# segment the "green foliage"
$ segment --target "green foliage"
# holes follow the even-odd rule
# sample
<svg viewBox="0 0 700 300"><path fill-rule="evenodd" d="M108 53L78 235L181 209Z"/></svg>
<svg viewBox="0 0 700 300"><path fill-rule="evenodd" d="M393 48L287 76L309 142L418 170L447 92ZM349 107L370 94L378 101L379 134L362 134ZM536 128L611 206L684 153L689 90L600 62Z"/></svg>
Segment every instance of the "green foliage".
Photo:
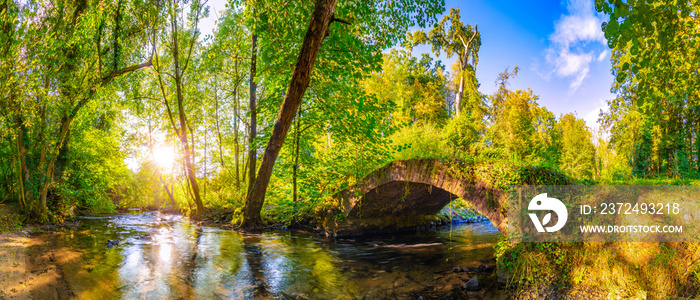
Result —
<svg viewBox="0 0 700 300"><path fill-rule="evenodd" d="M446 125L442 131L441 149L448 149L453 157L464 157L470 155L474 155L480 152L482 146L483 147L482 141L485 128L483 120L476 118L471 114L464 113L455 118L451 119Z"/></svg>
<svg viewBox="0 0 700 300"><path fill-rule="evenodd" d="M538 164L549 166L556 166L558 159L558 137L555 133L554 129L556 122L552 113L537 103L539 96L535 95L531 89L526 91L520 90L513 92L507 90L501 91L502 95L491 97L499 109L494 116L491 116L493 123L489 130L488 141L493 146L504 149L505 155L510 159L518 161L534 162Z"/></svg>
<svg viewBox="0 0 700 300"><path fill-rule="evenodd" d="M636 177L661 176L697 178L699 167L694 153L698 152L697 131L693 130L698 122L697 111L700 92L696 66L700 63L698 40L700 32L696 15L700 10L698 3L678 1L637 1L629 3L599 0L595 2L598 11L605 13L610 19L602 25L612 53L611 59L616 80L611 89L617 93L617 98L609 101L610 111L602 116L601 121L611 130L611 143L621 159L625 158L631 167L630 173Z"/></svg>
<svg viewBox="0 0 700 300"><path fill-rule="evenodd" d="M562 116L557 124L557 129L560 130L561 142L561 150L559 166L566 174L574 178L585 179L592 179L594 174L595 150L592 140L592 136L584 120L578 119L572 114L567 114Z"/></svg>
<svg viewBox="0 0 700 300"><path fill-rule="evenodd" d="M421 44L430 44L433 52L438 58L444 50L448 59L452 57L457 56L453 69L455 98L454 109L455 113L458 117L466 107L465 113L470 114L475 118L480 118L482 114L483 103L482 96L478 91L479 84L475 77L476 68L479 58L478 54L481 44L481 36L475 25L465 25L461 20L459 8L451 8L449 14L445 15L427 34L422 30L407 34L406 46L410 49L414 46ZM451 107L448 101L446 106ZM463 101L464 97L468 101Z"/></svg>
<svg viewBox="0 0 700 300"><path fill-rule="evenodd" d="M19 213L19 209L10 205L0 204L0 233L2 232L18 230L22 228L22 219Z"/></svg>
<svg viewBox="0 0 700 300"><path fill-rule="evenodd" d="M440 137L441 130L436 125L429 124L425 125L414 125L405 127L393 134L390 138L394 151L392 156L394 160L405 159L439 157L450 157L442 146L442 140Z"/></svg>
<svg viewBox="0 0 700 300"><path fill-rule="evenodd" d="M415 123L421 124L438 123L443 123L447 117L445 102L447 95L445 70L440 61L433 63L431 58L425 53L420 60L405 51L392 50L389 54L383 56L383 62L381 72L375 72L362 83L366 92L378 98L379 103L393 109L391 119L394 125L399 126Z"/></svg>
<svg viewBox="0 0 700 300"><path fill-rule="evenodd" d="M700 6L697 2L673 1L639 1L625 3L609 0L597 0L596 5L597 10L608 15L609 20L602 25L609 46L614 51L613 56L621 58L614 60L613 69L619 83L613 86L617 89L628 87L632 89L638 105L653 104L659 99L665 99L678 101L698 99L699 85L696 66L700 64L699 44L700 32L698 25L697 14L700 10Z"/></svg>

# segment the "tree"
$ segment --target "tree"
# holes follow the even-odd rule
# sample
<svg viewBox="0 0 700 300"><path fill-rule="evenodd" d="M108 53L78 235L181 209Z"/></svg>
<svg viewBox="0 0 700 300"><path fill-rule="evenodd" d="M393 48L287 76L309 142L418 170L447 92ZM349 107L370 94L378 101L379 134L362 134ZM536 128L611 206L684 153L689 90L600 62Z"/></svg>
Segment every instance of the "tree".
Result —
<svg viewBox="0 0 700 300"><path fill-rule="evenodd" d="M249 98L250 120L248 140L248 161L249 168L248 189L248 196L249 198L256 180L257 148L255 144L255 138L257 134L257 105L256 100L257 84L255 79L257 66L257 55L258 51L257 46L257 42L258 36L255 32L255 25L253 25L253 32L251 35L251 52L249 82ZM255 17L255 9L253 5L251 9L253 16L253 20Z"/></svg>
<svg viewBox="0 0 700 300"><path fill-rule="evenodd" d="M627 157L636 176L651 176L659 174L676 177L697 177L699 165L696 158L700 151L697 129L700 123L698 112L700 101L700 80L697 75L700 58L697 41L700 36L700 21L697 17L700 7L697 2L656 1L652 2L644 1L626 2L596 0L596 8L610 17L602 26L612 52L611 59L616 80L611 88L618 96L608 102L612 110L601 117L611 130L611 144L616 152Z"/></svg>
<svg viewBox="0 0 700 300"><path fill-rule="evenodd" d="M255 76L251 77L249 72L251 68L252 59L246 54L251 52L251 32L246 25L245 12L234 6L224 11L218 22L213 41L208 50L204 62L209 73L208 77L213 81L217 87L215 94L214 105L216 127L218 142L220 166L228 173L233 166L234 188L239 189L246 174L241 174L241 165L250 166L250 159L243 161L240 141L245 140L240 137L246 135L240 130L247 125L250 129L251 122L245 120L246 107L244 102L247 77L249 85ZM225 153L229 151L230 141L226 137L233 135L233 163L225 163ZM249 142L249 149L255 149L255 145ZM249 87L248 96L258 93L251 92ZM250 155L248 156L254 158L253 163L258 158ZM255 114L251 111L250 119ZM227 174L220 174L220 176L227 176ZM254 155L258 151L252 151ZM248 133L252 132L249 128ZM257 127L253 132L257 131Z"/></svg>
<svg viewBox="0 0 700 300"><path fill-rule="evenodd" d="M461 20L458 8L451 8L449 15L444 16L427 35L421 30L415 32L409 35L410 42L414 45L430 43L436 56L439 56L443 50L449 59L456 54L459 67L459 71L456 76L459 80L458 88L455 98L455 113L458 118L462 109L462 101L465 89L465 81L473 80L470 76L474 76L478 60L478 54L481 44L481 40L476 23L473 27L469 25L465 25ZM450 28L446 28L448 20Z"/></svg>
<svg viewBox="0 0 700 300"><path fill-rule="evenodd" d="M568 175L574 178L585 179L592 179L594 174L595 150L592 140L592 135L584 120L576 118L572 113L568 113L561 116L557 124L557 128L561 133L561 152L559 164L559 168Z"/></svg>
<svg viewBox="0 0 700 300"><path fill-rule="evenodd" d="M155 69L163 104L166 108L166 112L172 128L180 143L184 160L184 167L191 196L196 206L197 214L201 214L204 210L195 168L195 151L196 145L194 141L193 123L187 116L185 96L185 75L194 63L193 53L197 44L199 33L197 25L201 16L207 12L201 2L193 1L190 5L189 19L183 20L184 3L177 0L167 1L167 8L168 26L164 27L163 35L168 42L166 49L172 51L168 55L171 61L172 75L168 75L172 79L171 83L174 87L174 95L168 92L164 74L170 74L165 69L160 55L157 52L155 58L156 62ZM184 23L191 24L191 28L185 28Z"/></svg>
<svg viewBox="0 0 700 300"><path fill-rule="evenodd" d="M700 82L697 74L700 63L700 52L697 41L700 36L700 19L696 16L700 10L700 4L696 2L672 1L637 1L629 3L614 0L596 1L597 10L608 15L610 19L602 25L604 32L614 56L625 56L615 62L613 69L619 83L634 79L633 89L640 103L650 99L664 98L693 99L697 101Z"/></svg>
<svg viewBox="0 0 700 300"><path fill-rule="evenodd" d="M259 172L252 189L248 195L245 205L243 227L254 227L261 224L260 215L265 194L272 172L272 168L286 136L302 97L309 83L314 62L335 12L335 7L337 0L317 0L307 31L292 78L289 89L286 95L262 160Z"/></svg>
<svg viewBox="0 0 700 300"><path fill-rule="evenodd" d="M391 116L393 123L398 126L414 123L422 124L433 123L444 123L447 118L447 112L443 104L445 100L447 91L445 87L447 83L443 65L439 61L433 64L432 60L427 54L423 54L420 60L412 56L406 51L392 50L389 54L383 56L382 72L375 72L363 82L366 91L378 97L380 101L394 110Z"/></svg>
<svg viewBox="0 0 700 300"><path fill-rule="evenodd" d="M55 181L60 180L67 163L66 159L72 124L86 105L95 98L116 79L123 75L151 66L151 61L145 52L144 43L151 27L150 22L157 13L157 5L151 2L125 1L111 2L92 8L85 1L69 2L42 2L20 8L17 3L2 2L9 9L1 10L3 38L0 44L8 46L3 55L14 56L24 63L16 65L16 71L1 70L4 76L12 76L3 85L9 93L8 101L3 103L3 108L12 108L12 115L6 115L17 132L17 156L20 163L18 178L25 203L39 222L53 220L47 205L47 197ZM19 26L7 26L9 18ZM30 138L36 139L34 145L29 143ZM22 94L17 93L22 85L24 90Z"/></svg>
<svg viewBox="0 0 700 300"><path fill-rule="evenodd" d="M436 4L408 1L397 3L393 1L382 1L378 3L372 1L348 2L338 6L338 16L334 15L336 1L317 1L311 16L311 20L300 48L295 35L299 33L300 26L290 22L288 15L260 13L261 18L267 19L268 27L279 26L282 30L264 30L266 38L261 40L272 47L260 47L263 59L273 72L268 73L264 80L270 80L270 95L275 98L285 80L277 81L281 69L288 69L293 59L283 54L299 53L288 88L277 119L270 135L270 140L264 154L253 189L247 198L244 213L244 226L255 226L261 223L260 213L274 164L301 99L313 75L310 71L317 55L322 55L324 64L331 69L348 68L340 63L345 60L356 66L355 75L360 76L369 69L378 67L377 59L381 50L396 43L409 27L415 24L424 25L427 20L432 20L440 9ZM296 10L286 10L285 14L305 16L309 13L303 6ZM327 36L335 42L319 54L321 43ZM331 23L341 24L343 30L330 30ZM417 15L408 15L409 11ZM343 16L348 16L349 22ZM361 59L365 59L363 65Z"/></svg>
<svg viewBox="0 0 700 300"><path fill-rule="evenodd" d="M555 128L556 120L551 112L537 103L538 97L531 89L511 91L507 88L508 80L517 74L517 66L512 73L507 70L499 75L500 84L499 89L490 96L491 104L488 117L490 123L487 134L487 144L498 151L507 158L555 168L559 158L559 136Z"/></svg>

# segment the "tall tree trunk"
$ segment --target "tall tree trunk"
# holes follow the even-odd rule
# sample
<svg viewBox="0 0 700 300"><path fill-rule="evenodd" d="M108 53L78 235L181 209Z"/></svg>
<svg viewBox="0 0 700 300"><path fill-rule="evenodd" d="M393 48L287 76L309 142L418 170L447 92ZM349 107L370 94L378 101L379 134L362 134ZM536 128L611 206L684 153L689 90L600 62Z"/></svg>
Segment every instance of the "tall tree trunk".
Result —
<svg viewBox="0 0 700 300"><path fill-rule="evenodd" d="M297 189L298 191L297 184L297 180L299 165L299 155L300 131L301 109L301 103L299 109L297 116L297 120L295 128L295 155L293 169L293 202L297 202L298 198Z"/></svg>
<svg viewBox="0 0 700 300"><path fill-rule="evenodd" d="M204 181L203 186L203 198L206 199L207 189L208 174L207 165L207 154L208 140L207 131L205 127L204 134L204 158L203 156L204 162L204 172L203 176Z"/></svg>
<svg viewBox="0 0 700 300"><path fill-rule="evenodd" d="M26 189L26 185L29 181L29 172L26 159L26 149L25 141L27 137L27 131L21 116L21 108L19 102L15 101L11 101L16 107L16 114L15 118L17 135L17 141L18 161L19 165L18 169L19 189L19 201L23 208L27 208ZM32 206L32 203L28 204Z"/></svg>
<svg viewBox="0 0 700 300"><path fill-rule="evenodd" d="M469 60L472 44L478 32L477 26L475 24L473 35L466 41L460 37L464 48L463 56L460 62L461 64L460 69L460 81L455 101L455 109L456 117L459 117L462 108L462 104L465 82L464 83L465 73L469 64Z"/></svg>
<svg viewBox="0 0 700 300"><path fill-rule="evenodd" d="M219 155L220 163L222 170L225 169L225 164L223 158L223 153L222 136L220 128L219 111L218 89L218 85L217 87L217 91L214 95L215 99L215 116L216 126L218 141Z"/></svg>
<svg viewBox="0 0 700 300"><path fill-rule="evenodd" d="M248 184L248 196L250 194L255 182L256 176L256 164L257 156L254 141L256 134L256 92L257 85L254 78L256 74L257 43L257 34L252 35L251 59L249 88L250 110L251 114L250 121L248 142L249 146L248 153L248 169L249 173Z"/></svg>
<svg viewBox="0 0 700 300"><path fill-rule="evenodd" d="M464 87L464 71L463 69L460 73L460 82L458 91L456 95L455 102L455 116L458 117L460 116L462 102Z"/></svg>
<svg viewBox="0 0 700 300"><path fill-rule="evenodd" d="M233 95L234 105L234 114L233 112L234 120L234 157L235 179L235 185L236 189L240 189L241 178L240 177L240 169L239 136L239 123L238 112L239 108L238 93L238 88L240 83L243 78L238 76L239 72L238 67L238 57L234 61L234 71L236 77L234 81Z"/></svg>
<svg viewBox="0 0 700 300"><path fill-rule="evenodd" d="M19 189L18 193L18 197L20 204L22 208L26 208L25 192L25 188L24 171L24 166L26 165L26 161L24 156L23 145L23 140L20 132L17 139L17 148L18 152L17 157L17 161L19 165L17 170Z"/></svg>
<svg viewBox="0 0 700 300"><path fill-rule="evenodd" d="M282 146L297 110L301 102L303 95L309 84L311 72L319 50L326 35L334 14L337 0L317 0L310 21L291 80L289 88L281 107L261 163L257 178L252 189L247 198L244 211L243 227L255 227L261 224L260 214L263 204L265 195L275 161Z"/></svg>
<svg viewBox="0 0 700 300"><path fill-rule="evenodd" d="M242 174L241 182L245 182L247 177L246 177L249 164L247 163L243 163L243 169L241 174ZM241 161L246 162L247 158L246 153L246 151L243 151ZM244 136L243 135L242 140L246 140L246 136ZM248 132L248 129L246 128L245 132Z"/></svg>
<svg viewBox="0 0 700 300"><path fill-rule="evenodd" d="M238 129L239 123L238 116L239 102L237 96L237 86L234 90L234 154L235 174L236 188L239 189L241 180L240 175L240 164L239 157L240 159L239 138L239 127Z"/></svg>
<svg viewBox="0 0 700 300"><path fill-rule="evenodd" d="M184 98L182 92L182 71L180 68L177 32L178 32L177 17L173 15L172 24L173 51L174 67L174 78L176 86L176 91L180 132L180 141L183 149L186 173L197 210L196 215L198 215L204 211L203 204L200 195L199 187L196 176L194 165L193 151L191 152L187 134L188 127L185 115L184 102ZM194 142L192 146L194 147Z"/></svg>

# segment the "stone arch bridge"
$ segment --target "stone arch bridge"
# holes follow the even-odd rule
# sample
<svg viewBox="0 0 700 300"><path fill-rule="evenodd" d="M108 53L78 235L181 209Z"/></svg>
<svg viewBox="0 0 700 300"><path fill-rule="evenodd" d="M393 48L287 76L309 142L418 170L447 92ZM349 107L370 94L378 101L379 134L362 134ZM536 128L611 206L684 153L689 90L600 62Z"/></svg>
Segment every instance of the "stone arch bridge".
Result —
<svg viewBox="0 0 700 300"><path fill-rule="evenodd" d="M499 172L509 172L505 170L494 170L497 166L486 163L477 164L448 159L415 159L394 161L372 172L355 185L339 192L332 197L339 206L340 211L345 216L345 220L326 225L337 233L364 231L374 228L381 229L386 226L401 227L415 226L425 221L426 217L437 213L454 199L461 198L470 202L478 212L487 217L499 231L505 233L507 229L507 214L503 204L507 202L507 191L494 186L492 175Z"/></svg>

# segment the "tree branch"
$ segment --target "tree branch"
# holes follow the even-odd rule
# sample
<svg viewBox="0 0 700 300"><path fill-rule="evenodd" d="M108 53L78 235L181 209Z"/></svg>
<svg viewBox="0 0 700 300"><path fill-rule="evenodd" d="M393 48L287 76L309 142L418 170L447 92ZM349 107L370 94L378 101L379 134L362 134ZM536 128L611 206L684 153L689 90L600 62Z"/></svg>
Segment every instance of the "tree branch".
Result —
<svg viewBox="0 0 700 300"><path fill-rule="evenodd" d="M201 3L198 8L195 17L195 25L193 31L192 40L191 44L189 48L188 54L183 65L182 71L180 72L184 74L185 71L188 67L188 65L191 59L192 51L196 42L196 39L198 35L197 33L199 18L201 11L203 7L208 1L204 1L204 3Z"/></svg>
<svg viewBox="0 0 700 300"><path fill-rule="evenodd" d="M178 136L180 136L180 133L175 124L173 118L171 109L169 103L167 99L167 95L165 90L163 81L162 76L160 70L160 61L156 55L156 67L155 67L158 80L158 84L160 88L162 97L163 97L163 101L166 106L166 110L172 127L177 135Z"/></svg>
<svg viewBox="0 0 700 300"><path fill-rule="evenodd" d="M152 57L147 61L140 64L130 66L116 71L109 75L102 78L100 86L104 86L111 82L111 81L117 77L118 77L127 73L133 72L140 69L150 67L152 66Z"/></svg>
<svg viewBox="0 0 700 300"><path fill-rule="evenodd" d="M345 20L338 18L337 18L334 16L332 16L330 22L330 23L337 22L342 23L347 25L351 25L353 24Z"/></svg>

